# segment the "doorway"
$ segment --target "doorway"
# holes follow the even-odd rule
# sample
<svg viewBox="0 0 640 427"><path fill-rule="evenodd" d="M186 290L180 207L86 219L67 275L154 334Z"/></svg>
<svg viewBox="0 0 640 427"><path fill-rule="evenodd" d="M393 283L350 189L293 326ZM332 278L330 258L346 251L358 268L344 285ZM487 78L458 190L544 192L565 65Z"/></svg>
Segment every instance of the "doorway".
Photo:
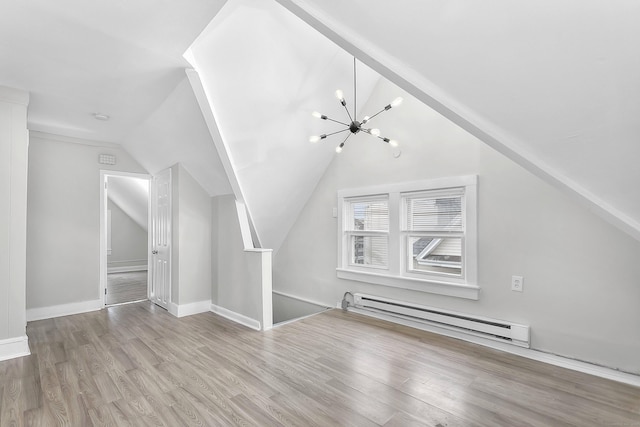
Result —
<svg viewBox="0 0 640 427"><path fill-rule="evenodd" d="M106 171L101 171L101 178L103 195L101 199L101 259L100 263L101 279L101 296L105 305L113 305L134 302L149 299L149 276L148 272L150 239L149 234L149 197L150 177L146 175Z"/></svg>

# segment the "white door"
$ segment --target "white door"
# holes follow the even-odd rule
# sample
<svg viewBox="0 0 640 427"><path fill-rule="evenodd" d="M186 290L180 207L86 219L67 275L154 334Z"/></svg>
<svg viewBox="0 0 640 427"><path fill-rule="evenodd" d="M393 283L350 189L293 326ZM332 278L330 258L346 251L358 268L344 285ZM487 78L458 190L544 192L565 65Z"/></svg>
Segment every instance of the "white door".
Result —
<svg viewBox="0 0 640 427"><path fill-rule="evenodd" d="M171 208L172 204L171 195L171 169L166 169L153 178L151 197L151 239L152 243L151 264L151 273L150 300L167 310L170 301L171 285Z"/></svg>

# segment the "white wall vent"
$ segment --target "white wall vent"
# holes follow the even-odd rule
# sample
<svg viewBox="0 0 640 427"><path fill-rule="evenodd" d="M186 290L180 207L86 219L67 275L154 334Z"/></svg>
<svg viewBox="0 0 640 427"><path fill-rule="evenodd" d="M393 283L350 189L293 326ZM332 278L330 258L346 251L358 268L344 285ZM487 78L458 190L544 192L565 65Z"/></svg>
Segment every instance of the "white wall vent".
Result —
<svg viewBox="0 0 640 427"><path fill-rule="evenodd" d="M116 158L114 155L106 154L100 154L99 157L99 164L108 165L115 165L116 163Z"/></svg>
<svg viewBox="0 0 640 427"><path fill-rule="evenodd" d="M456 312L370 295L354 293L354 305L349 307L350 311L372 315L414 327L413 323L427 325L437 328L449 330L528 348L530 344L529 326Z"/></svg>

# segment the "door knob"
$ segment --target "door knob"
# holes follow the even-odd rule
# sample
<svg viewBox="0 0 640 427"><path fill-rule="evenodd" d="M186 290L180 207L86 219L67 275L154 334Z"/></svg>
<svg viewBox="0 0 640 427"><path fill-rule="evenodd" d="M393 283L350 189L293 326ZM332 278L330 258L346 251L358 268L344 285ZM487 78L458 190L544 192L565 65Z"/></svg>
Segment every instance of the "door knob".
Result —
<svg viewBox="0 0 640 427"><path fill-rule="evenodd" d="M157 250L153 250L152 253L153 255L158 254L158 251Z"/></svg>

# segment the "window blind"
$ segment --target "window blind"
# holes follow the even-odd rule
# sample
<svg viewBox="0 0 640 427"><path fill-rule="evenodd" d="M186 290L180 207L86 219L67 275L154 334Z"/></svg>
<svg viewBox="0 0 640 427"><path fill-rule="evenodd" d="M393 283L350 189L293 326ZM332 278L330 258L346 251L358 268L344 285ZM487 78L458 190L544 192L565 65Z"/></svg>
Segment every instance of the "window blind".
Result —
<svg viewBox="0 0 640 427"><path fill-rule="evenodd" d="M463 195L449 195L451 196L437 195L432 196L426 195L410 196L405 197L407 219L406 220L407 230L412 231L452 232L463 232L462 209L462 199Z"/></svg>
<svg viewBox="0 0 640 427"><path fill-rule="evenodd" d="M377 199L375 200L365 200L351 201L349 204L349 217L348 230L353 231L389 231L389 215L388 200L384 199Z"/></svg>

